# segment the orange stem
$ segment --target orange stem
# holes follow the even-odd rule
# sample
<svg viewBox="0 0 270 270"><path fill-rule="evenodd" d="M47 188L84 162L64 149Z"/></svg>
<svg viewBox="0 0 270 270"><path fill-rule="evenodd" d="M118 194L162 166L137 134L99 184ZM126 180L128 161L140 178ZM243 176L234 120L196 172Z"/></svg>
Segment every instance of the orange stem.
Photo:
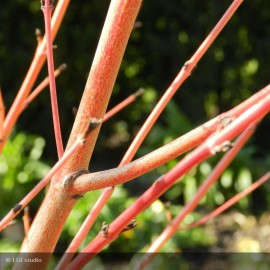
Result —
<svg viewBox="0 0 270 270"><path fill-rule="evenodd" d="M31 93L26 99L25 102L25 107L26 107L49 85L49 77L46 77ZM54 77L57 78L66 68L66 64L61 64L54 72Z"/></svg>

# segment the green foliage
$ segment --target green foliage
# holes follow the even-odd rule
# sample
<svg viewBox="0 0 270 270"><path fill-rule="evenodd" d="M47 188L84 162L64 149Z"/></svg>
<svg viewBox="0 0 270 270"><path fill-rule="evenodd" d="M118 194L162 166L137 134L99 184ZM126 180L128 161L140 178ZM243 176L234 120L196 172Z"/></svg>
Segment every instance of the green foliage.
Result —
<svg viewBox="0 0 270 270"><path fill-rule="evenodd" d="M23 133L17 133L6 144L0 158L0 202L1 208L0 213L1 217L3 216L31 190L37 181L44 177L48 172L50 167L42 161L40 160L45 145L45 141L42 137L30 135ZM0 250L11 251L15 249L18 250L18 241L21 241L17 239L15 242L6 240L0 240ZM33 209L38 208L39 200L35 200L31 205Z"/></svg>
<svg viewBox="0 0 270 270"><path fill-rule="evenodd" d="M8 209L8 204L10 207L10 196L13 190L16 189L17 198L14 197L15 200L24 195L27 189L35 183L33 182L42 178L46 175L49 170L49 166L40 160L45 144L44 139L40 137L29 135L24 134L26 133L17 133L12 139L7 142L5 146L2 154L0 157L0 179L1 183L0 192L1 196L0 197L1 205L5 205L4 210L2 207L2 211Z"/></svg>

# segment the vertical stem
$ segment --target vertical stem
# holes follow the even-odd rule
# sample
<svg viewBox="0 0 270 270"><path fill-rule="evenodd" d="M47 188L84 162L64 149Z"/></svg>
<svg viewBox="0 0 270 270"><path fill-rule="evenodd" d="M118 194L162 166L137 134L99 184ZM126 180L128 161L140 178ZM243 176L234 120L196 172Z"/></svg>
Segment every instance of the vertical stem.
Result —
<svg viewBox="0 0 270 270"><path fill-rule="evenodd" d="M103 119L107 106L129 37L133 27L139 8L141 4L141 0L112 0L110 6L94 59L75 121L66 150L69 149L74 143L77 138L78 134L82 134L87 128L91 118ZM54 249L66 220L76 201L77 200L67 195L63 183L66 176L77 170L87 169L98 134L100 128L96 128L91 134L86 141L84 146L77 151L66 164L62 170L52 179L49 190L41 207L33 223L29 232L28 242L22 247L22 251L30 253L41 252L48 253L41 264L35 265L38 269L46 269L50 255ZM19 269L28 269L29 265L21 264Z"/></svg>
<svg viewBox="0 0 270 270"><path fill-rule="evenodd" d="M56 90L56 86L54 73L54 69L53 50L52 46L51 23L51 16L53 8L54 7L50 4L50 0L45 0L45 5L42 5L41 7L44 14L45 27L46 33L46 46L47 60L49 77L50 87L50 91L52 110L53 121L54 129L56 144L57 148L58 158L59 160L62 156L64 151L63 146L61 132L59 116L57 97Z"/></svg>

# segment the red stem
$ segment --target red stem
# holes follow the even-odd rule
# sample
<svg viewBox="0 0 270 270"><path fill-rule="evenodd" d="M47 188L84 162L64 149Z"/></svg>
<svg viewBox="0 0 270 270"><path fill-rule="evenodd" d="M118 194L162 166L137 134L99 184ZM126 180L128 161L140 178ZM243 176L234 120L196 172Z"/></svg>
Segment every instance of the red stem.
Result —
<svg viewBox="0 0 270 270"><path fill-rule="evenodd" d="M140 213L150 205L162 194L167 190L178 180L193 167L215 154L217 150L225 141L233 139L235 137L245 129L252 123L260 120L270 109L270 96L267 97L256 104L245 112L229 125L218 133L212 136L178 163L175 167L154 183L150 188L116 219L111 223L105 239L100 232L93 241L83 249L82 253L78 255L78 257L73 260L67 269L79 269L85 265L93 256L109 243L116 239L123 229Z"/></svg>
<svg viewBox="0 0 270 270"><path fill-rule="evenodd" d="M113 116L121 110L133 102L140 96L143 94L144 90L141 88L127 98L110 110L105 114L103 119L103 123L107 121L107 120Z"/></svg>
<svg viewBox="0 0 270 270"><path fill-rule="evenodd" d="M234 0L234 1L211 32L206 38L194 54L189 61L187 61L180 71L179 73L158 103L149 116L142 127L130 146L122 160L120 166L124 165L130 162L133 158L138 149L154 124L161 113L164 109L175 93L183 83L190 75L192 71L199 61L204 54L212 44L218 35L230 19L240 5L244 0Z"/></svg>
<svg viewBox="0 0 270 270"><path fill-rule="evenodd" d="M25 107L26 107L49 85L49 77L46 77L31 93L26 99L25 102ZM66 66L67 65L63 64L57 68L54 72L54 77L56 78L60 75L63 70L65 70Z"/></svg>
<svg viewBox="0 0 270 270"><path fill-rule="evenodd" d="M188 229L196 227L204 224L209 220L214 218L229 208L240 200L245 197L250 193L252 192L268 180L269 180L270 176L270 172L267 172L266 174L243 191L237 194L233 197L224 203L219 207L210 213L203 217L197 221L185 227L179 228L182 229Z"/></svg>
<svg viewBox="0 0 270 270"><path fill-rule="evenodd" d="M59 160L62 156L64 152L63 144L62 140L60 124L58 106L56 90L56 86L54 74L54 69L53 50L52 46L51 23L51 16L53 8L54 7L50 4L51 0L45 0L45 5L41 7L44 14L45 27L46 31L46 48L48 68L49 77L50 85L50 90L52 110L53 121L55 137L57 149L58 156Z"/></svg>
<svg viewBox="0 0 270 270"><path fill-rule="evenodd" d="M174 234L177 232L180 224L188 214L192 212L197 206L201 200L205 195L209 189L218 179L223 172L228 166L247 141L253 134L256 126L252 125L243 132L239 137L235 143L235 145L221 160L214 169L210 175L204 183L200 187L194 196L194 197L181 211L173 220L169 225L159 236L152 244L147 251L148 254L142 259L142 265L144 266L155 256L155 252L158 252L161 248L168 240Z"/></svg>

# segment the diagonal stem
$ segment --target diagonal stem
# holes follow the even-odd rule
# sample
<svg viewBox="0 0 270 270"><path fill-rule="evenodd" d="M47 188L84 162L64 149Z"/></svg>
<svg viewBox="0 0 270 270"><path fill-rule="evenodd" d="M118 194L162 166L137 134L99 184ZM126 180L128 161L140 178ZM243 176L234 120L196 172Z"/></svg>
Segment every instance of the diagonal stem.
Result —
<svg viewBox="0 0 270 270"><path fill-rule="evenodd" d="M257 188L264 183L269 180L270 176L270 172L267 172L266 174L247 188L241 192L237 194L210 213L191 224L181 228L179 229L188 229L196 227L204 224L209 220L214 218L220 214L225 211L240 200L245 197L250 193L254 191Z"/></svg>
<svg viewBox="0 0 270 270"><path fill-rule="evenodd" d="M237 9L244 0L234 0L230 7L228 9L214 28L199 47L189 61L186 62L174 80L151 113L143 125L136 137L133 141L122 160L120 166L128 163L132 160L138 149L154 124L159 116L173 96L186 79L189 77L192 71L202 57L228 22Z"/></svg>

